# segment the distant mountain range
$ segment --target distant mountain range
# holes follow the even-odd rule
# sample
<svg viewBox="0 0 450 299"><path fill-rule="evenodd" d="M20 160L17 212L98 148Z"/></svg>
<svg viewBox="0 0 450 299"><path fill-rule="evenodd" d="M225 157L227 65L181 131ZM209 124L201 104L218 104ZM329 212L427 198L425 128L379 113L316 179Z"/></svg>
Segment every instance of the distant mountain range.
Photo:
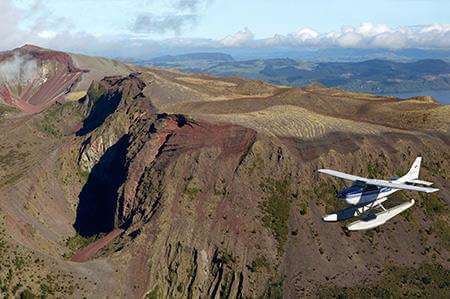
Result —
<svg viewBox="0 0 450 299"><path fill-rule="evenodd" d="M299 60L315 62L358 62L375 59L390 60L402 62L408 62L426 59L441 59L450 62L450 49L420 49L416 48L400 49L395 50L378 48L370 49L334 48L303 48L281 47L260 48L250 47L244 47L242 48L205 48L177 50L170 48L165 49L162 51L154 53L150 56L129 57L128 61L133 62L137 60L145 60L167 56L174 57L196 55L211 54L230 55L236 60L272 59L275 58L290 58L295 60ZM119 58L124 60L124 57Z"/></svg>
<svg viewBox="0 0 450 299"><path fill-rule="evenodd" d="M407 62L401 62L384 59L376 59L354 62L310 62L300 61L289 58L256 59L248 60L235 60L232 56L221 53L194 53L179 55L158 57L148 60L132 61L140 65L179 69L186 72L197 73L206 73L219 76L235 76L261 80L280 85L303 86L313 83L320 83L328 87L338 87L353 91L377 93L395 93L434 90L450 90L450 65L447 61L440 59L425 59Z"/></svg>
<svg viewBox="0 0 450 299"><path fill-rule="evenodd" d="M191 61L208 61L215 62L234 61L234 58L230 55L222 53L209 53L196 53L176 55L167 55L154 58L150 61L157 63L157 62L166 63L171 63Z"/></svg>

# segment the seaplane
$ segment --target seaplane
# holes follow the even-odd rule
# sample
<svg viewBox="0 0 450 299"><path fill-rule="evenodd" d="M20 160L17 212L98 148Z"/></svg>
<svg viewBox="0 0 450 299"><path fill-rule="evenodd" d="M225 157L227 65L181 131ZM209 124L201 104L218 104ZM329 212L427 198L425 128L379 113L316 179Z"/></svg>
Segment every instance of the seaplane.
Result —
<svg viewBox="0 0 450 299"><path fill-rule="evenodd" d="M406 210L412 207L415 203L414 199L388 209L383 206L383 203L389 199L387 197L398 191L405 190L432 193L440 190L432 187L433 183L421 180L419 180L419 174L422 157L417 157L407 174L401 177L394 177L389 180L371 179L345 173L329 169L319 169L318 172L346 180L351 181L352 185L338 192L337 197L351 206L333 214L326 215L323 220L327 222L333 222L346 220L355 217L359 217L359 220L353 222L346 226L349 231L367 230L372 229L384 224L391 219Z"/></svg>

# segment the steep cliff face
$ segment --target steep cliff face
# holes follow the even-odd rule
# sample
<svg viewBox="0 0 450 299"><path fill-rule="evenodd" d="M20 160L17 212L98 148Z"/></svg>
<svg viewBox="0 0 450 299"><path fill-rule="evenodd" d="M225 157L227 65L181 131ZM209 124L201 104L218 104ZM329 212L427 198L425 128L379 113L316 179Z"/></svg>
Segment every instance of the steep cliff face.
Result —
<svg viewBox="0 0 450 299"><path fill-rule="evenodd" d="M239 180L239 168L256 141L257 133L250 129L228 124L214 124L189 120L180 115L157 115L153 109L134 111L134 107L149 104L147 99L136 97L143 85L135 84L140 79L129 77L119 86L129 86L121 90L132 96L122 96L118 109L87 137L80 154L80 166L91 171L85 188L92 182L92 187L100 190L90 189L87 193L91 195L86 199L82 197L78 206L79 232L93 234L119 227L128 231L115 243L114 248L133 246L139 254L129 262L131 266L126 272L127 279L135 285L140 285L140 289L125 290L124 294L137 295L147 290L166 296L184 296L196 297L208 294L212 296L242 296L244 291L244 272L246 268L246 259L236 260L235 253L246 250L245 240L252 236L248 227L246 210L257 207L250 202L233 202L231 192L240 192L241 188L231 191L232 181ZM267 280L273 279L270 273L257 279L255 288L257 292L245 290L246 295L262 293ZM105 217L109 218L109 227L92 227L93 220ZM140 115L131 122L122 122L121 111L128 116ZM277 247L268 233L264 236L275 253ZM267 259L276 259L276 254L261 258L268 267ZM108 90L106 94L115 94L116 90ZM119 127L123 129L120 133L112 127ZM104 139L113 140L109 146ZM147 250L150 243L155 250ZM152 271L146 267L153 263ZM91 226L87 230L82 223ZM235 236L242 231L243 237ZM102 224L108 221L101 219Z"/></svg>
<svg viewBox="0 0 450 299"><path fill-rule="evenodd" d="M438 197L432 197L433 204L441 206L448 202L448 139L439 134L414 134L408 131L388 130L382 136L374 131L356 133L351 130L302 138L271 136L250 128L221 122L211 123L200 118L196 120L180 115L159 114L150 97L144 96L142 92L151 83L142 81L140 76L134 75L127 78L108 78L90 90L91 108L85 123L79 165L91 174L80 195L76 227L83 234L90 235L118 228L125 230L123 234L103 250L102 256L107 256L120 265L124 281L122 296L205 297L303 296L317 294L323 284L344 286L377 282L389 261L399 265L411 265L429 262L432 256L435 262L447 264L448 250L445 239L436 228L446 209L426 211L428 198L413 194L398 195L395 200L413 196L425 210L418 209L369 234L348 234L342 229L343 225L322 223L321 216L340 207L334 196L336 190L343 186L342 182L318 176L315 170L321 165L375 177L388 176L407 169L416 155L424 155L425 164L421 175L443 189ZM97 104L117 107L107 116L97 113ZM425 252L430 246L438 250L439 254Z"/></svg>
<svg viewBox="0 0 450 299"><path fill-rule="evenodd" d="M258 138L235 156L224 157L223 149L206 147L190 152L163 152L154 165L150 165L138 188L139 212L133 218L133 223L129 228L130 235L124 239L126 250L133 254L128 263L128 281L137 281L164 296L174 294L211 295L232 293L253 296L283 291L291 297L315 294L321 284L334 283L345 285L374 279L373 272L390 259L400 264L422 263L429 258L418 255L428 246L442 246L432 237L423 240L417 237L422 227L431 227L435 220L429 219L419 225L400 219L377 232L374 239L363 234L346 236L340 225L323 224L320 216L336 208L334 194L340 183L320 180L314 171L318 162L343 168L356 159L362 168L371 165L386 165L386 169L395 172L396 164L403 160L401 151L412 147L417 140L409 140L405 146L391 152L383 150L372 155L370 163L359 158L369 154L383 139L370 139L359 142L348 141L337 155L333 151L335 142L321 148L321 158L303 160L298 158L296 150L289 144ZM437 259L445 264L445 253ZM440 159L437 151L432 153L435 159ZM132 289L132 295L143 294ZM445 185L442 178L433 178ZM445 147L439 140L435 140L440 146ZM425 146L421 150L433 150ZM400 164L408 165L407 159ZM421 220L420 213L414 216Z"/></svg>

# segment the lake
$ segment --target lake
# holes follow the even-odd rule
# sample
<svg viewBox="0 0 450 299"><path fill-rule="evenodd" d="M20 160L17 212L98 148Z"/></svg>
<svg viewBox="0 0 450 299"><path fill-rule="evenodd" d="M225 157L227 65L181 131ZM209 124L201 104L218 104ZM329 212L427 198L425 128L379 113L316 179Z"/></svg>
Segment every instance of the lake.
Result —
<svg viewBox="0 0 450 299"><path fill-rule="evenodd" d="M416 96L431 96L435 98L438 101L443 104L450 104L450 90L429 90L431 91L410 92L400 93L396 93L382 94L380 95L385 95L394 96L399 98L404 99Z"/></svg>

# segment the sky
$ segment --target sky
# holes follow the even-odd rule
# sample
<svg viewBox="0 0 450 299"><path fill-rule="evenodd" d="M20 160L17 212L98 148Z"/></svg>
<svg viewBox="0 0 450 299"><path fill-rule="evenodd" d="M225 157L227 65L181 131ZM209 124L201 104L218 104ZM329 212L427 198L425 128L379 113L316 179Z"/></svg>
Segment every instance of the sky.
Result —
<svg viewBox="0 0 450 299"><path fill-rule="evenodd" d="M187 51L207 49L236 48L269 48L274 47L307 48L388 48L392 49L413 48L450 49L450 0L379 0L375 1L355 0L245 0L86 0L0 0L0 51L30 43L63 50L111 56L143 56L168 50L183 49Z"/></svg>

